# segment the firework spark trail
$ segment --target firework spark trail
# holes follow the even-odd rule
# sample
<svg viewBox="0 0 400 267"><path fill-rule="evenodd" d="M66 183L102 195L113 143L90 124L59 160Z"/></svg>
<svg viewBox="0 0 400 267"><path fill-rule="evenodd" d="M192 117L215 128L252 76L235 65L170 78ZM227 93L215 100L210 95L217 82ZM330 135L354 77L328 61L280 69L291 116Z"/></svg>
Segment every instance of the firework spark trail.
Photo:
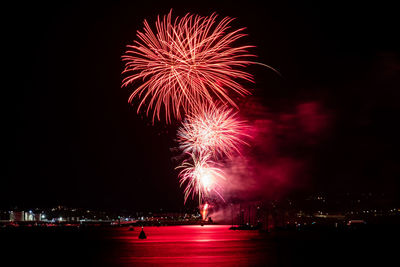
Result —
<svg viewBox="0 0 400 267"><path fill-rule="evenodd" d="M248 145L244 139L248 139L250 136L245 132L248 128L245 121L239 120L236 112L232 109L223 106L221 107L213 107L203 108L200 113L188 115L182 124L178 131L177 138L181 149L185 152L198 154L211 153L212 157L225 156L231 158L236 153L240 154L239 146L244 144Z"/></svg>
<svg viewBox="0 0 400 267"><path fill-rule="evenodd" d="M203 221L206 219L208 212L208 210L209 204L207 203L203 205L200 205L200 211Z"/></svg>
<svg viewBox="0 0 400 267"><path fill-rule="evenodd" d="M190 195L192 195L192 200L196 194L199 198L199 204L207 197L212 193L216 193L219 197L223 198L219 191L220 186L219 184L219 180L226 180L223 171L219 168L217 163L213 161L208 153L204 154L200 154L196 156L195 154L191 154L190 160L186 160L179 166L175 169L182 169L179 174L180 180L180 185L186 184L184 191L184 199L185 203Z"/></svg>
<svg viewBox="0 0 400 267"><path fill-rule="evenodd" d="M147 103L147 116L153 109L153 123L156 117L160 121L160 113L164 107L166 123L170 122L172 117L181 119L183 114L195 111L205 105L214 105L216 99L223 103L227 103L236 107L235 103L229 95L231 93L241 96L248 95L249 91L236 81L241 80L253 82L252 75L240 69L252 63L249 59L255 56L247 51L253 46L234 46L235 42L245 36L243 29L231 30L230 25L233 19L226 17L217 23L217 17L215 13L208 17L187 14L183 18L172 20L172 12L162 18L158 17L156 24L156 34L145 20L143 33L138 31L137 36L140 41L135 41L133 45L129 45L125 54L122 58L125 63L124 77L122 86L127 86L134 83L142 82L129 97L129 103L135 98L140 98L138 111Z"/></svg>

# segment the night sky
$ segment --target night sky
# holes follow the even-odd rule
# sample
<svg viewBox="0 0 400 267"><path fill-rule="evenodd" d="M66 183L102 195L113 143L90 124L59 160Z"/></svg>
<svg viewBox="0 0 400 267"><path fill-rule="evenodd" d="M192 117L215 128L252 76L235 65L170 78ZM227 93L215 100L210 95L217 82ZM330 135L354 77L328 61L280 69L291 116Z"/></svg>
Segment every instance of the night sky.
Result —
<svg viewBox="0 0 400 267"><path fill-rule="evenodd" d="M121 88L122 55L126 45L132 43L145 18L152 24L158 14L167 14L172 7L173 14L181 16L189 12L208 15L215 11L221 16L235 17L234 27L247 27L248 36L243 41L256 46L257 61L271 65L282 73L283 78L262 68L253 66L250 70L255 75L256 85L249 85L255 94L251 99L267 111L268 117L280 122L291 114L308 125L307 112L316 112L317 126L308 126L312 133L310 138L293 138L286 131L277 151L289 158L306 159L307 167L299 169L300 174L293 177L291 191L304 190L311 192L384 192L394 195L399 195L400 166L399 162L400 68L399 17L394 6L382 2L357 4L338 1L295 2L267 1L262 5L247 1L201 1L183 4L172 1L119 1L48 5L35 2L27 5L19 2L12 6L3 6L4 19L2 37L4 74L2 90L2 150L4 167L2 167L0 207L48 207L60 204L79 207L91 207L139 210L159 209L178 210L183 207L183 191L179 186L171 148L177 145L174 141L178 123L166 126L161 122L152 127L150 119L136 114L135 106L128 105L127 99L133 88Z"/></svg>

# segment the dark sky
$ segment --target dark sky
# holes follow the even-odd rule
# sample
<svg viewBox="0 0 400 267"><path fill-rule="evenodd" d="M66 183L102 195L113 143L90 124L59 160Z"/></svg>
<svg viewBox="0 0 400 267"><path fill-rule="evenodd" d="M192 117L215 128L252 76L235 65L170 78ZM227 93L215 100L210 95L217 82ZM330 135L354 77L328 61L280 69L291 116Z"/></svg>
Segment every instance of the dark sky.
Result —
<svg viewBox="0 0 400 267"><path fill-rule="evenodd" d="M298 153L296 145L290 149L290 154L308 158L307 189L318 191L368 191L399 193L399 133L400 46L398 38L399 18L394 7L381 1L371 4L334 1L299 2L265 1L263 5L250 1L201 1L184 4L172 1L119 1L48 5L35 2L27 5L21 2L11 6L3 6L4 19L2 37L3 66L7 69L3 77L2 95L3 169L2 167L0 203L4 208L14 205L25 207L50 206L61 204L83 207L120 208L140 210L161 208L175 210L183 207L183 194L179 186L170 148L176 145L173 141L177 127L176 123L167 127L161 122L152 127L149 119L137 115L135 108L128 105L129 88L121 88L122 55L126 45L133 41L145 18L153 22L158 14L165 14L173 7L175 15L181 16L189 12L209 15L214 11L223 16L237 17L234 26L246 26L249 34L246 42L256 45L258 60L279 69L283 78L262 69L253 67L256 83L253 87L255 96L273 115L290 113L303 103L317 103L329 117L329 126L322 141Z"/></svg>

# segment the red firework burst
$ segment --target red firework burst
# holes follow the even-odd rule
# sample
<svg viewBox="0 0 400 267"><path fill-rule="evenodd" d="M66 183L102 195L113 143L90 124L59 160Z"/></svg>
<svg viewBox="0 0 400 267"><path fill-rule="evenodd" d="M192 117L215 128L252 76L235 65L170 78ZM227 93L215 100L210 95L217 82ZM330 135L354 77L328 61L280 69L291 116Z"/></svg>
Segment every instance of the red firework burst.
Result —
<svg viewBox="0 0 400 267"><path fill-rule="evenodd" d="M246 133L248 128L245 121L239 119L236 112L229 108L223 107L214 107L204 108L197 114L188 115L182 124L178 131L177 138L181 149L185 152L200 154L209 153L213 156L226 156L230 158L235 153L240 153L240 145L247 144L245 139L251 137Z"/></svg>
<svg viewBox="0 0 400 267"><path fill-rule="evenodd" d="M230 95L231 91L241 96L249 94L249 91L236 81L239 79L253 82L252 76L241 69L251 63L248 59L254 56L247 50L253 46L235 46L234 43L245 35L242 28L235 30L230 30L230 24L233 19L228 17L224 18L217 23L217 17L215 13L208 17L187 14L183 17L172 20L171 12L166 16L157 19L155 33L145 19L144 24L144 31L136 33L139 41L135 41L133 45L128 45L126 53L122 58L125 63L124 77L122 86L133 84L137 86L129 98L129 103L135 98L139 98L138 113L143 105L147 104L147 115L152 112L153 123L156 117L160 121L160 113L164 108L166 121L170 122L172 117L181 119L182 114L195 111L200 107L204 106L213 105L216 100L236 106Z"/></svg>

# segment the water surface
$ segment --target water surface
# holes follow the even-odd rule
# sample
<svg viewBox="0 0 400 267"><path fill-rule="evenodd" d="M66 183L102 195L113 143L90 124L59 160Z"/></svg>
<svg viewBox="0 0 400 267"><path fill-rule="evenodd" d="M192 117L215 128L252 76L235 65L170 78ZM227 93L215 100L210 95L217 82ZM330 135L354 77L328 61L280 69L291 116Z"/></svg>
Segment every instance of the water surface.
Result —
<svg viewBox="0 0 400 267"><path fill-rule="evenodd" d="M0 230L0 241L2 245L0 252L1 260L10 259L14 266L113 266L117 267L144 266L312 266L388 266L397 261L399 233L398 227L380 227L350 231L346 230L324 229L308 231L278 231L270 233L261 233L257 231L229 230L229 226L219 225L174 226L145 227L146 240L137 239L142 228L137 227L132 231L125 227L117 228L93 228L83 229L63 227L38 228L32 227Z"/></svg>

